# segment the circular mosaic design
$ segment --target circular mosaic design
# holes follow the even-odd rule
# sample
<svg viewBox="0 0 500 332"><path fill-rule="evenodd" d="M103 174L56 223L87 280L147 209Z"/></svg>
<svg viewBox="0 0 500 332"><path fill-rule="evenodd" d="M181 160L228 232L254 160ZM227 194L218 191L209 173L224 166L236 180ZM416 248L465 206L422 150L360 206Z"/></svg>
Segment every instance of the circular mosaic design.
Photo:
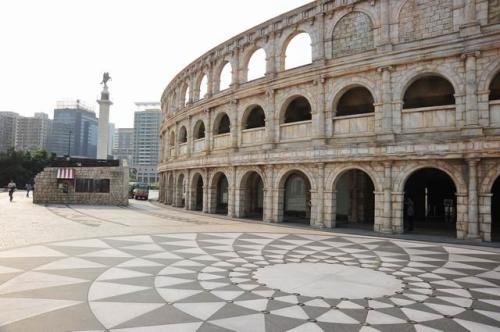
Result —
<svg viewBox="0 0 500 332"><path fill-rule="evenodd" d="M74 320L48 330L100 331L104 328L113 331L278 331L388 330L423 331L429 330L480 331L500 329L500 254L458 247L359 237L279 234L269 233L185 233L179 234L128 236L63 242L0 252L0 271L5 275L0 286L0 306L5 307L17 306L15 315L0 314L0 327L8 325L13 331L32 319L38 325L45 315L54 322L68 314L68 310L79 311Z"/></svg>

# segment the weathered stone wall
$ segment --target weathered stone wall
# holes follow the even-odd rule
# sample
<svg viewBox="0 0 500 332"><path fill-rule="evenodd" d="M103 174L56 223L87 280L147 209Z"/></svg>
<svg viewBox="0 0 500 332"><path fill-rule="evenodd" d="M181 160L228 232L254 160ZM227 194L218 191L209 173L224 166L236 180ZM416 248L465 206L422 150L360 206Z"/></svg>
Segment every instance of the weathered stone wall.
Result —
<svg viewBox="0 0 500 332"><path fill-rule="evenodd" d="M68 193L63 193L58 189L57 172L58 167L47 167L35 177L35 187L33 197L33 202L37 204L78 204L101 205L111 205L124 206L128 205L128 167L74 167L76 179L110 179L110 193L83 193L75 192L75 186L70 184Z"/></svg>
<svg viewBox="0 0 500 332"><path fill-rule="evenodd" d="M408 0L401 10L399 21L399 38L401 42L405 42L438 36L452 31L453 25L453 0Z"/></svg>
<svg viewBox="0 0 500 332"><path fill-rule="evenodd" d="M360 12L354 12L348 14L341 19L334 28L333 37L332 57L344 56L357 53L371 49L374 47L373 35L373 26L369 16Z"/></svg>
<svg viewBox="0 0 500 332"><path fill-rule="evenodd" d="M500 23L500 0L489 0L488 3L488 22L489 24Z"/></svg>

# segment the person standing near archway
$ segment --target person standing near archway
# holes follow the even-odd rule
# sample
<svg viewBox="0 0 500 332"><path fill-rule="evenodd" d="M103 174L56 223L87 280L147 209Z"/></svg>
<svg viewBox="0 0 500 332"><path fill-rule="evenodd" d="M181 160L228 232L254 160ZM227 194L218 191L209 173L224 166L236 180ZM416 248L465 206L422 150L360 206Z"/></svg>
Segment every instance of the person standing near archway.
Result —
<svg viewBox="0 0 500 332"><path fill-rule="evenodd" d="M16 185L14 181L15 180L11 180L8 185L8 191L10 202L14 201L13 200L13 194L16 188Z"/></svg>

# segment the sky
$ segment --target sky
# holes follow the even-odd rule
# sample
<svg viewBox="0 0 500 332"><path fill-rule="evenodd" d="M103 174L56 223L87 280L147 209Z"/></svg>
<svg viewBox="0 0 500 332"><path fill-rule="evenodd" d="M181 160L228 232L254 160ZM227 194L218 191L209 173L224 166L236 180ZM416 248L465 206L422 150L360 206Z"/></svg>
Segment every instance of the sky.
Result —
<svg viewBox="0 0 500 332"><path fill-rule="evenodd" d="M237 34L280 14L312 1L310 0L140 0L6 0L0 2L0 111L13 111L25 116L31 116L36 112L46 112L52 118L56 101L80 99L98 111L96 100L101 92L102 72L109 72L113 80L108 83L113 103L109 120L121 128L133 126L133 112L137 109L133 103L143 101L159 101L163 90L174 76L191 62L207 51Z"/></svg>

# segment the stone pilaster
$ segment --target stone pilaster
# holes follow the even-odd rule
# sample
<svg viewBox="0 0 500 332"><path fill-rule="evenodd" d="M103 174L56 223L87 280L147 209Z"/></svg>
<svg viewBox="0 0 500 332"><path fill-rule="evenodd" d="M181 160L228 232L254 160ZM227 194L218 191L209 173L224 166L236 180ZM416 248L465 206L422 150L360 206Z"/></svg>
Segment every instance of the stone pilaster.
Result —
<svg viewBox="0 0 500 332"><path fill-rule="evenodd" d="M479 127L479 111L478 107L477 84L477 68L476 59L479 55L479 52L471 52L462 55L462 58L465 62L465 78L466 76L465 85L465 128L462 128L462 135L467 136L473 136L482 135L482 128Z"/></svg>
<svg viewBox="0 0 500 332"><path fill-rule="evenodd" d="M479 226L478 195L477 181L478 175L478 164L480 160L479 158L467 159L469 180L468 187L468 216L467 239L479 239Z"/></svg>

